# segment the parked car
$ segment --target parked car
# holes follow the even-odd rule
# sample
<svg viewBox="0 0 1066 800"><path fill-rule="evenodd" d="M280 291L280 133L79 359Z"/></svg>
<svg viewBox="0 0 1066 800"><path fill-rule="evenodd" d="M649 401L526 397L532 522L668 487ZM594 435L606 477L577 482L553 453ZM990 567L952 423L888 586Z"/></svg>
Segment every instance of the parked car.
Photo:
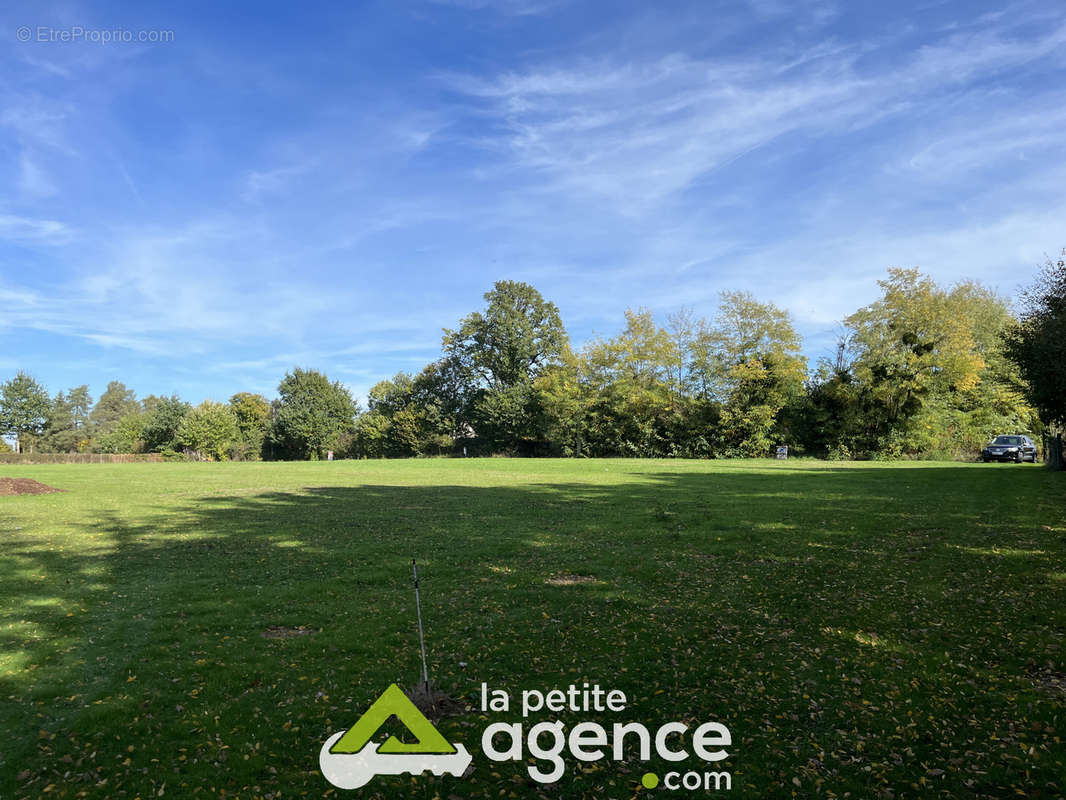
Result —
<svg viewBox="0 0 1066 800"><path fill-rule="evenodd" d="M999 435L990 443L983 448L981 457L984 462L995 461L1013 461L1019 463L1027 460L1036 463L1037 459L1036 445L1026 436L1020 435Z"/></svg>

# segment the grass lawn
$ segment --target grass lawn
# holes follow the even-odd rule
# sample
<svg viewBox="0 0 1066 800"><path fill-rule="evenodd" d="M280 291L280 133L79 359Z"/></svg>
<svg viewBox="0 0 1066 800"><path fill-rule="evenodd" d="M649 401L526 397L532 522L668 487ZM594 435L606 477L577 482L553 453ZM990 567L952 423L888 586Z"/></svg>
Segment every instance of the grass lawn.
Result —
<svg viewBox="0 0 1066 800"><path fill-rule="evenodd" d="M645 723L722 721L734 735L729 759L707 768L731 772L734 797L1062 797L1066 776L1066 476L1028 465L485 459L313 463L0 466L0 476L29 477L66 491L57 494L0 497L0 797L287 797L338 795L317 771L319 746L331 733L347 728L390 683L413 686L420 670L409 567L419 559L431 677L452 696L479 707L481 681L512 693L592 682L625 691L629 706L620 714L541 714L535 719ZM530 783L523 762L491 763L481 756L480 731L492 720L521 721L520 713L482 715L478 707L440 722L441 733L474 753L474 771L467 778L378 777L352 797L670 797L690 794L639 788L643 772L704 768L703 762L568 761L564 779L550 786ZM265 639L270 626L308 627L309 635Z"/></svg>

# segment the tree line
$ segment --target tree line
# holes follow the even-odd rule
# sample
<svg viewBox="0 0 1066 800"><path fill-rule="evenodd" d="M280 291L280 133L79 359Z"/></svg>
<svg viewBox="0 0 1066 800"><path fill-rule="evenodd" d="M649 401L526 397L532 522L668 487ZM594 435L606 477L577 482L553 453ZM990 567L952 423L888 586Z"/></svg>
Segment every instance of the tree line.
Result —
<svg viewBox="0 0 1066 800"><path fill-rule="evenodd" d="M972 458L998 432L1036 434L1065 424L1066 265L1047 262L1037 283L1023 294L1020 317L1005 298L971 280L945 288L917 270L893 269L880 282L880 298L845 318L834 356L808 365L790 313L745 292L723 292L713 318L703 318L685 309L660 322L647 309L627 310L619 333L573 348L557 307L525 282L499 281L485 296L486 305L443 333L441 355L415 375L401 372L369 389L366 408L361 410L346 387L318 371L295 368L284 376L274 399L239 391L225 403L206 401L195 407L176 396L138 398L123 383L112 381L94 405L85 385L51 396L24 371L0 387L0 429L17 432L22 446L45 452L156 453L204 459L320 459L332 450L339 457L403 457L445 454L674 457L764 457L782 443L796 453L831 458Z"/></svg>
<svg viewBox="0 0 1066 800"><path fill-rule="evenodd" d="M177 396L148 396L138 401L135 392L119 381L112 381L94 405L86 384L50 397L44 387L23 371L0 387L0 429L17 433L20 450L48 453L160 453L167 457L207 460L315 459L350 439L359 409L346 388L317 371L297 368L285 376L272 403L259 393L237 392L225 403L208 400L194 407Z"/></svg>

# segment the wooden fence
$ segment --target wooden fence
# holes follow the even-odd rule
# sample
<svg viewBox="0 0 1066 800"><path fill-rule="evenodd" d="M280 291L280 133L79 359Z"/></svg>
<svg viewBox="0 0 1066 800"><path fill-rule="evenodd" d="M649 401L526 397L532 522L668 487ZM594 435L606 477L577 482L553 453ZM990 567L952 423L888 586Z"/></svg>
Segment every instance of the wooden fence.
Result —
<svg viewBox="0 0 1066 800"><path fill-rule="evenodd" d="M47 464L86 464L160 462L165 461L159 453L141 454L113 454L67 453L50 454L40 453L0 453L0 464L42 465Z"/></svg>

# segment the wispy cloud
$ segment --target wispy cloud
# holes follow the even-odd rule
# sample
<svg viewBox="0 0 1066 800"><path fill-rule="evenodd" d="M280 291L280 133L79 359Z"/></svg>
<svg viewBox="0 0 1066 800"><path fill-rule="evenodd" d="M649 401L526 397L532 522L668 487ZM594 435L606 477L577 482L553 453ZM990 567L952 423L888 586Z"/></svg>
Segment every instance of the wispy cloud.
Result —
<svg viewBox="0 0 1066 800"><path fill-rule="evenodd" d="M31 158L24 154L20 158L20 172L18 182L19 188L24 192L35 197L46 197L57 193L57 188Z"/></svg>
<svg viewBox="0 0 1066 800"><path fill-rule="evenodd" d="M530 16L544 13L565 4L570 0L427 0L434 5L449 6L463 9L481 11L492 11L501 14L519 16Z"/></svg>
<svg viewBox="0 0 1066 800"><path fill-rule="evenodd" d="M876 19L840 2L684 3L665 11L645 4L580 5L550 0L440 0L415 7L300 12L306 25L264 24L234 37L227 25L187 15L179 5L160 13L181 33L171 47L28 47L0 52L0 159L0 347L41 365L42 378L63 386L94 378L77 370L122 371L146 390L220 397L244 388L270 393L283 371L297 364L333 372L361 392L398 369L415 370L438 355L440 331L482 304L482 293L501 277L529 281L559 305L577 345L592 333L613 334L626 306L648 305L662 315L682 305L710 315L723 288L748 289L793 311L816 357L838 319L871 299L888 266L919 266L943 281L973 276L1007 291L1066 236L1061 188L1066 177L1065 15L1057 3L1025 0L997 14L980 15L959 1L882 7ZM56 11L56 24L89 24L73 6Z"/></svg>
<svg viewBox="0 0 1066 800"><path fill-rule="evenodd" d="M39 95L15 95L6 97L6 107L0 114L0 125L11 130L22 144L50 148L67 153L73 152L66 141L66 122L70 113L70 105L65 101L57 101L45 99Z"/></svg>
<svg viewBox="0 0 1066 800"><path fill-rule="evenodd" d="M286 189L292 181L308 173L318 164L317 159L309 158L299 163L263 170L253 170L247 173L244 180L244 189L241 195L249 202L259 202L266 196L270 196Z"/></svg>
<svg viewBox="0 0 1066 800"><path fill-rule="evenodd" d="M796 133L837 136L844 131L860 131L894 116L913 115L942 102L943 93L980 76L990 77L1040 59L1062 60L1061 45L1066 39L1066 24L1042 34L1010 37L995 32L961 33L924 47L903 60L866 67L857 49L826 49L818 60L804 65L801 54L780 53L778 58L695 59L679 53L639 63L610 61L505 73L490 81L478 76L443 76L452 89L482 103L508 133L508 148L517 165L551 176L554 190L569 194L598 196L629 214L642 214L692 186L695 181L778 139Z"/></svg>
<svg viewBox="0 0 1066 800"><path fill-rule="evenodd" d="M0 241L31 242L43 244L62 244L67 242L71 235L71 228L64 223L57 220L32 218L20 216L0 214Z"/></svg>

